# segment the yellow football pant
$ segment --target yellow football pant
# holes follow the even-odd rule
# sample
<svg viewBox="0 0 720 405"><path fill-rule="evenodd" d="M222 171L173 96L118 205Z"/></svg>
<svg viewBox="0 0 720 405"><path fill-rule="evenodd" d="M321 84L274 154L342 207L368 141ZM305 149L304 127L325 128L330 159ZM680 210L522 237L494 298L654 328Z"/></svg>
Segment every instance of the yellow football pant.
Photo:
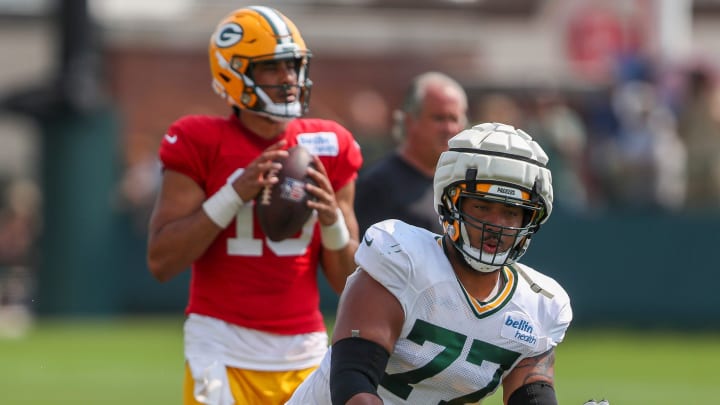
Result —
<svg viewBox="0 0 720 405"><path fill-rule="evenodd" d="M283 405L290 397L297 387L316 367L299 370L283 371L255 371L226 367L230 389L235 399L237 405L253 404L272 405ZM186 363L183 393L184 405L202 405L193 398L194 382L188 365Z"/></svg>

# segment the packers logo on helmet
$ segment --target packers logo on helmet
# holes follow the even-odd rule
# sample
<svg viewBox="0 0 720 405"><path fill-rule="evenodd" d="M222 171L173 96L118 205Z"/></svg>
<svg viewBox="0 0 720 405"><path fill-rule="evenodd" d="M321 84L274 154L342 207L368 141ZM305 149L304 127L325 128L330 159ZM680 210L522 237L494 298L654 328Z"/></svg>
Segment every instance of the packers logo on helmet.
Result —
<svg viewBox="0 0 720 405"><path fill-rule="evenodd" d="M234 108L251 111L278 120L287 120L302 116L307 112L312 83L308 76L309 62L311 54L297 28L291 20L273 8L262 6L251 6L233 11L220 22L211 37L208 50L212 79L212 87L218 95ZM265 62L292 60L298 82L291 85L261 85L256 83L252 73L254 65ZM297 98L293 101L274 101L267 92L273 88L288 91L288 87L296 87Z"/></svg>
<svg viewBox="0 0 720 405"><path fill-rule="evenodd" d="M215 44L220 48L226 48L234 45L242 39L243 35L243 27L235 23L229 23L218 27L217 32L215 36Z"/></svg>

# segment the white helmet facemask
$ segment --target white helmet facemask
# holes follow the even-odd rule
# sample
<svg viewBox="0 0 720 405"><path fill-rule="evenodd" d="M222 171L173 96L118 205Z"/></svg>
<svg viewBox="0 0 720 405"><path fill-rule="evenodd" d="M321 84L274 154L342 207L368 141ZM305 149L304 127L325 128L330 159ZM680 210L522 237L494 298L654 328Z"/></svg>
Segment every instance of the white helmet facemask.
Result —
<svg viewBox="0 0 720 405"><path fill-rule="evenodd" d="M298 84L293 86L298 88L298 99L292 102L274 102L264 89L269 88L280 88L286 91L292 86L288 85L257 85L252 78L247 75L241 75L247 88L251 88L258 98L258 101L255 107L248 109L251 111L279 122L288 122L295 118L298 118L304 115L308 101L309 93L312 83L306 76L306 66L301 66L298 70ZM307 92L308 96L302 96L303 92Z"/></svg>
<svg viewBox="0 0 720 405"><path fill-rule="evenodd" d="M256 86L252 80L248 79L255 92L263 106L263 108L258 110L252 109L250 110L254 112L280 122L287 122L302 116L302 107L300 101L295 101L288 103L274 103L264 90L263 87L271 87L269 86Z"/></svg>

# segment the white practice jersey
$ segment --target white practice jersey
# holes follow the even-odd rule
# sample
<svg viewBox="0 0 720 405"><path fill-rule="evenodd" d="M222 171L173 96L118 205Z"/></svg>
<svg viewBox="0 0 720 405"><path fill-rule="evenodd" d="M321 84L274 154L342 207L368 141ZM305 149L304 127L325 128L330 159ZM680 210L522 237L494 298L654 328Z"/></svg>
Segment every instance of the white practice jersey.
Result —
<svg viewBox="0 0 720 405"><path fill-rule="evenodd" d="M505 284L488 302L480 302L467 293L455 275L440 243L441 237L426 230L395 220L388 220L372 226L366 233L355 256L356 261L360 267L389 290L400 302L405 314L403 329L391 355L378 391L385 404L457 404L476 403L496 390L504 377L522 359L542 354L560 343L573 316L568 295L556 281L522 264L507 266L500 271ZM329 384L330 350L319 367L297 390L289 404L330 404ZM525 276L552 295L552 299L533 291ZM517 268L521 268L525 275L518 274Z"/></svg>

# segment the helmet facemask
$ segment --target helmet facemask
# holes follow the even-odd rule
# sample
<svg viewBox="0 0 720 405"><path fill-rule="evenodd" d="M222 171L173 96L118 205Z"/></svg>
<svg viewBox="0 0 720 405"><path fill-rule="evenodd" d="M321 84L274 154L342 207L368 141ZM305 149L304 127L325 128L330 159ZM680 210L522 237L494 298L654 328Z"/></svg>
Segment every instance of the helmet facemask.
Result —
<svg viewBox="0 0 720 405"><path fill-rule="evenodd" d="M462 255L467 264L475 270L482 272L492 272L519 259L528 248L531 236L539 227L538 219L543 210L541 204L531 200L531 192L518 189L515 185L491 183L462 182L449 185L443 195L443 210L445 214L444 223L446 232L454 246ZM468 199L497 203L522 208L523 214L521 225L517 227L495 224L473 217L462 209L463 203ZM504 193L511 192L521 198L514 198L508 195L497 195L498 191ZM479 231L472 234L478 235L474 241L470 236L469 228ZM480 245L480 249L472 245Z"/></svg>
<svg viewBox="0 0 720 405"><path fill-rule="evenodd" d="M289 58L275 57L274 58L249 61L247 73L242 76L245 86L245 90L240 100L245 105L247 109L275 120L281 121L290 120L303 116L308 110L312 82L308 77L309 60L304 57ZM294 58L297 81L294 85L285 84L275 85L261 85L254 82L253 71L256 65L270 60L285 61ZM294 87L296 99L291 102L274 102L269 94L280 92L280 98L284 99Z"/></svg>

